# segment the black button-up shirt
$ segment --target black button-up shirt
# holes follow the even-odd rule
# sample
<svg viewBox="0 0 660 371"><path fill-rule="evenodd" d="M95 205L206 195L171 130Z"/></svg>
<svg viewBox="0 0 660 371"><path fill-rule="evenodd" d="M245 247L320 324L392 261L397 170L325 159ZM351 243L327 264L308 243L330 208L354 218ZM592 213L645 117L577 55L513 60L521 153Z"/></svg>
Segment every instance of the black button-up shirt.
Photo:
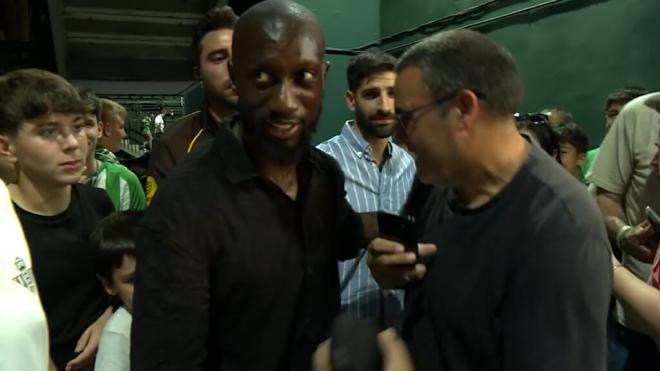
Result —
<svg viewBox="0 0 660 371"><path fill-rule="evenodd" d="M364 244L361 221L345 200L344 179L341 170L332 158L311 147L298 167L299 189L297 200L293 200L270 181L259 175L240 141L227 128L220 128L213 144L184 161L165 182L144 218L138 242L132 336L132 369L141 371L158 370L306 370L310 368L312 354L318 343L326 337L331 322L339 310L337 261L353 257Z"/></svg>

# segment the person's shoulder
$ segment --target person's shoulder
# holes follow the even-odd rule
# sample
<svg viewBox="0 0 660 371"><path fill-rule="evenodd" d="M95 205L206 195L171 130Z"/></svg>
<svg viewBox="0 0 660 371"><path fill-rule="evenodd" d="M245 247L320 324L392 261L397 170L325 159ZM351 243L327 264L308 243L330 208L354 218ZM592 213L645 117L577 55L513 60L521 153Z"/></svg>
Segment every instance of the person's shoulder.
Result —
<svg viewBox="0 0 660 371"><path fill-rule="evenodd" d="M310 152L310 158L312 162L316 164L319 168L324 169L328 169L332 170L337 169L341 172L341 169L335 158L330 154L318 148L311 147Z"/></svg>
<svg viewBox="0 0 660 371"><path fill-rule="evenodd" d="M589 194L587 188L560 166L558 162L537 148L531 155L529 169L531 181L525 185L529 187L526 191L530 196L531 200L529 208L533 220L551 224L558 223L563 225L580 227L595 224L602 224L601 217L594 200Z"/></svg>
<svg viewBox="0 0 660 371"><path fill-rule="evenodd" d="M649 109L653 110L653 104L648 103L660 100L660 92L656 92L637 97L627 103L623 108L621 112L640 110L644 110Z"/></svg>
<svg viewBox="0 0 660 371"><path fill-rule="evenodd" d="M406 167L410 166L414 166L414 159L411 154L402 147L393 142L391 143L392 149L392 157L402 162L402 164Z"/></svg>
<svg viewBox="0 0 660 371"><path fill-rule="evenodd" d="M166 181L160 186L154 198L154 201L165 198L171 201L169 205L173 207L174 203L194 204L198 202L204 202L206 195L210 193L222 193L225 183L222 176L224 167L222 162L218 157L213 145L209 145L204 148L187 155L173 170L167 177ZM150 207L158 206L161 202L153 202Z"/></svg>
<svg viewBox="0 0 660 371"><path fill-rule="evenodd" d="M128 182L133 183L140 183L139 179L136 174L127 167L119 163L114 163L107 162L105 165L105 169L110 175L118 177Z"/></svg>
<svg viewBox="0 0 660 371"><path fill-rule="evenodd" d="M132 319L132 315L122 306L115 311L106 324L104 328L103 332L108 332L125 335L130 338L130 332Z"/></svg>
<svg viewBox="0 0 660 371"><path fill-rule="evenodd" d="M646 96L645 103L647 106L658 112L660 112L660 92L655 92L657 93L653 93Z"/></svg>
<svg viewBox="0 0 660 371"><path fill-rule="evenodd" d="M90 206L98 213L99 213L103 216L107 215L114 211L114 207L106 191L88 184L74 184L73 189L77 197L81 204Z"/></svg>
<svg viewBox="0 0 660 371"><path fill-rule="evenodd" d="M648 103L660 98L660 93L653 93L638 97L628 102L623 108L614 123L613 128L609 131L616 131L614 130L617 126L626 125L623 127L629 127L637 125L650 126L649 123L653 122L653 117L658 117L659 113L650 105Z"/></svg>
<svg viewBox="0 0 660 371"><path fill-rule="evenodd" d="M322 151L328 153L332 151L332 147L335 146L339 145L340 146L345 144L341 134L338 134L328 139L317 145L316 149L317 148Z"/></svg>
<svg viewBox="0 0 660 371"><path fill-rule="evenodd" d="M172 138L175 138L185 134L189 134L193 132L195 128L192 126L200 126L201 115L201 111L196 111L185 116L181 117L167 127L159 139L166 142Z"/></svg>

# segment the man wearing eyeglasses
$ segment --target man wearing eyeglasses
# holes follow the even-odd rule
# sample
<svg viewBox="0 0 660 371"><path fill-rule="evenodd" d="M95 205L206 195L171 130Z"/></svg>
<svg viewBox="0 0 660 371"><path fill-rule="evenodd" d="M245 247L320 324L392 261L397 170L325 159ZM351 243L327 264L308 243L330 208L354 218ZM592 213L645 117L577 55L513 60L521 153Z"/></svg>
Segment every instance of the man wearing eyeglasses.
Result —
<svg viewBox="0 0 660 371"><path fill-rule="evenodd" d="M369 265L376 280L385 287L407 287L407 304L403 332L418 370L528 370L567 371L604 370L606 363L606 322L611 286L611 270L607 236L595 202L578 182L540 148L527 142L517 131L513 116L522 98L522 83L514 60L508 52L481 34L466 29L436 34L406 51L398 64L395 91L397 109L422 181L450 188L452 193L440 212L429 238L437 247L437 253L426 264L426 274L422 281L411 286L403 279L394 279L391 272L401 268L393 263L408 255L395 243L377 239L369 246Z"/></svg>

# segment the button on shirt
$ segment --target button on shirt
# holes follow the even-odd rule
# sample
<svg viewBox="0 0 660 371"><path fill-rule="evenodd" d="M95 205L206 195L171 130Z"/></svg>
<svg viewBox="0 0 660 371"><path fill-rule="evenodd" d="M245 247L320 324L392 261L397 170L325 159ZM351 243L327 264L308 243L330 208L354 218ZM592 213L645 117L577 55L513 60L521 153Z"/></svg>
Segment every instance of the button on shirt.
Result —
<svg viewBox="0 0 660 371"><path fill-rule="evenodd" d="M391 142L387 146L385 160L380 169L374 159L372 148L359 132L352 121L346 121L340 134L319 145L318 148L329 154L337 160L345 175L346 198L355 211L360 213L385 211L398 214L402 210L412 185L416 170L413 158L402 148ZM372 319L383 325L396 325L400 323L403 304L403 290L381 290L368 269L365 255L359 258L339 263L340 282L344 284L341 296L342 310L355 317Z"/></svg>
<svg viewBox="0 0 660 371"><path fill-rule="evenodd" d="M192 154L180 163L156 195L141 224L141 231L136 248L138 263L136 274L131 349L131 369L144 371L155 370L190 371L213 370L310 370L312 352L328 335L330 325L340 308L337 260L354 257L365 244L360 220L345 200L344 181L341 169L331 157L312 147L298 165L299 194L295 201L258 172L240 141L226 127L220 127L212 145Z"/></svg>

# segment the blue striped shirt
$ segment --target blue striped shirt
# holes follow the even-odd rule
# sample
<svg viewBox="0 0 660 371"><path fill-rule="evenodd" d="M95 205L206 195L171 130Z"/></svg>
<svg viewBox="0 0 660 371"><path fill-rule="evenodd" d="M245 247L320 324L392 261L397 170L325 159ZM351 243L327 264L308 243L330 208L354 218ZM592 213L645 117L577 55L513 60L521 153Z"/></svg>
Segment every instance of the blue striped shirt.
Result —
<svg viewBox="0 0 660 371"><path fill-rule="evenodd" d="M346 196L348 201L355 211L360 213L367 212L385 211L398 214L404 206L416 172L413 158L402 148L391 142L387 148L386 159L381 168L374 162L370 145L353 125L352 121L347 121L343 127L341 134L321 143L318 148L335 158L344 172ZM383 325L400 325L403 306L403 290L381 290L368 269L365 256L359 261L355 270L356 258L339 264L339 275L341 283L347 282L341 294L342 311L358 318L372 319ZM351 277L346 277L352 273Z"/></svg>

